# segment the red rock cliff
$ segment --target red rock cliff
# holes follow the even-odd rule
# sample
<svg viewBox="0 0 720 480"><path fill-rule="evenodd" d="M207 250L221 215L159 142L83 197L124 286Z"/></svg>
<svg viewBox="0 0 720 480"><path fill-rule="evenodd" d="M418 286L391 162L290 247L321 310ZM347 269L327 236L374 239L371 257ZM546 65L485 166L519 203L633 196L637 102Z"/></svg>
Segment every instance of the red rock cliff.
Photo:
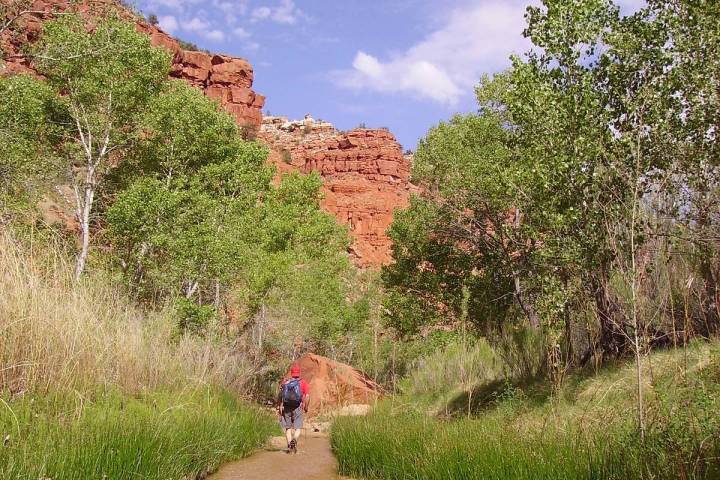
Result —
<svg viewBox="0 0 720 480"><path fill-rule="evenodd" d="M329 123L315 121L308 117L304 121L289 122L285 117L265 117L259 137L272 148L270 159L282 171L319 172L324 181L323 189L325 197L321 205L337 217L339 223L348 225L353 239L351 252L357 265L364 267L377 267L390 261L390 240L385 232L392 222L394 209L407 207L409 195L413 187L409 182L410 163L403 155L399 144L391 133L384 129L357 129L347 132L339 132Z"/></svg>
<svg viewBox="0 0 720 480"><path fill-rule="evenodd" d="M42 29L42 22L52 17L54 12L62 12L72 8L87 17L99 15L111 9L130 21L135 22L139 30L151 36L153 45L165 47L173 53L172 77L183 79L194 86L202 88L209 97L216 99L236 118L239 124L259 127L262 119L261 111L266 97L255 93L252 89L253 69L245 59L182 49L177 41L158 28L141 21L137 16L117 6L117 3L110 0L88 0L78 3L68 0L36 0L31 7L33 13L24 15L13 24L15 28L6 30L0 37L0 48L6 61L5 72L33 72L30 63L22 54L22 46L37 40Z"/></svg>
<svg viewBox="0 0 720 480"><path fill-rule="evenodd" d="M253 69L245 59L182 49L177 41L157 27L146 23L111 0L85 0L79 3L69 0L36 0L31 7L34 13L23 16L16 21L12 30L8 29L0 35L0 47L6 62L0 73L27 72L34 73L28 59L22 55L22 46L37 40L42 30L42 22L52 17L54 12L63 12L72 7L90 19L111 8L128 20L135 22L139 30L151 36L153 45L164 47L173 53L172 77L182 79L204 91L206 95L219 101L241 126L262 127L259 138L271 147L270 160L282 171L296 170L304 172L318 171L324 180L324 194L323 207L333 214L341 224L348 225L353 239L351 253L357 265L363 267L378 267L390 261L390 241L385 232L392 221L394 209L407 207L409 192L414 188L409 182L409 161L403 157L400 145L389 131L382 129L358 129L347 132L337 131L331 124L307 118L300 122L288 122L286 118L272 116L263 121L261 110L266 98L253 91Z"/></svg>

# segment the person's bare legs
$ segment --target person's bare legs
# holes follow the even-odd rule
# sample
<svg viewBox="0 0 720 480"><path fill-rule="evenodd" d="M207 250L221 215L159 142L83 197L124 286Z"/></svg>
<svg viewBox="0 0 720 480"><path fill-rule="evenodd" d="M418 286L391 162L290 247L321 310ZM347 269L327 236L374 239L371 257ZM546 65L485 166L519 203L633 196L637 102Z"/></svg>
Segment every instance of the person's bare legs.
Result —
<svg viewBox="0 0 720 480"><path fill-rule="evenodd" d="M291 429L290 428L286 428L288 429L285 429L285 435L287 442L288 448L290 447L291 441L293 438L293 433Z"/></svg>

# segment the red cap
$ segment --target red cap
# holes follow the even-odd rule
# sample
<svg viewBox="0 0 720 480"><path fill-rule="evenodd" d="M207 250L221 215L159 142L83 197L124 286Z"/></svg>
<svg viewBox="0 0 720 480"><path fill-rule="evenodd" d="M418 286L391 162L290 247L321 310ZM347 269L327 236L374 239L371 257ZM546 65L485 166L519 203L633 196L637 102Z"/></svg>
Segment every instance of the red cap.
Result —
<svg viewBox="0 0 720 480"><path fill-rule="evenodd" d="M300 367L298 364L294 364L291 366L290 373L292 377L300 377L301 372Z"/></svg>

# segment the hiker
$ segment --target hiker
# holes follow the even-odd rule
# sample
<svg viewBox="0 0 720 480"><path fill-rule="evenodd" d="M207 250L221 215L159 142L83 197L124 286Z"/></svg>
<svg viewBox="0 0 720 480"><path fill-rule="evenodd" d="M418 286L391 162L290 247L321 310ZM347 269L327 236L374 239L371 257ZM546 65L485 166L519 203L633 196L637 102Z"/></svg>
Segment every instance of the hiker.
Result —
<svg viewBox="0 0 720 480"><path fill-rule="evenodd" d="M278 414L280 418L281 427L284 429L288 447L287 452L297 453L297 444L303 424L304 414L308 412L309 402L309 388L306 382L300 378L301 372L300 368L298 364L293 364L290 371L290 378L286 379L282 382L278 398Z"/></svg>

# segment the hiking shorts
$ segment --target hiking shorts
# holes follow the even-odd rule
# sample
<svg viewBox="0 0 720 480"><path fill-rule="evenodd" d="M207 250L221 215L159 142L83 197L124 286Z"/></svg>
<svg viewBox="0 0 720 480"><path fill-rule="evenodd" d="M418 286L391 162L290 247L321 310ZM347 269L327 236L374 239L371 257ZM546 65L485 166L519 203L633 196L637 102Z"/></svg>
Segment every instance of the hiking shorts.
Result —
<svg viewBox="0 0 720 480"><path fill-rule="evenodd" d="M280 418L280 424L283 429L288 429L292 428L296 429L300 429L303 427L304 415L302 405L292 411L284 410Z"/></svg>

